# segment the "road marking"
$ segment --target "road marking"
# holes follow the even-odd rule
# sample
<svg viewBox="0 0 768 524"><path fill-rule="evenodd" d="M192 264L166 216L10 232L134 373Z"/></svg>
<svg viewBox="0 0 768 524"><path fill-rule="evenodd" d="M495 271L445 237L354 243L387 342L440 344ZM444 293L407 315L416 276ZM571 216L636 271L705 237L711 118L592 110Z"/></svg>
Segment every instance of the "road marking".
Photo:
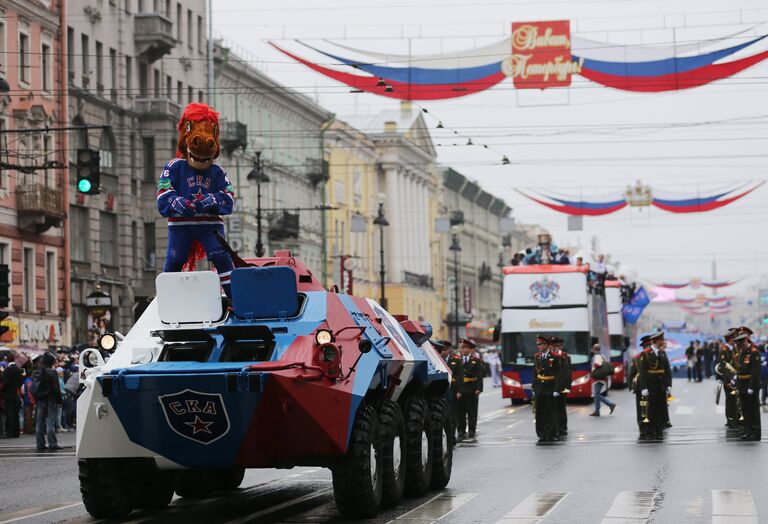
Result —
<svg viewBox="0 0 768 524"><path fill-rule="evenodd" d="M678 406L675 411L675 415L692 415L695 409L693 406Z"/></svg>
<svg viewBox="0 0 768 524"><path fill-rule="evenodd" d="M430 524L436 522L457 510L474 498L478 493L459 493L455 494L447 493L441 493L423 504L413 509L389 522L394 523L406 521L413 524Z"/></svg>
<svg viewBox="0 0 768 524"><path fill-rule="evenodd" d="M758 518L756 508L750 490L712 490L712 524L758 524Z"/></svg>
<svg viewBox="0 0 768 524"><path fill-rule="evenodd" d="M501 519L496 522L496 524L535 524L539 523L550 513L555 509L558 504L564 500L568 493L558 492L536 492L531 494L527 497Z"/></svg>
<svg viewBox="0 0 768 524"><path fill-rule="evenodd" d="M613 501L612 505L601 522L601 524L645 524L648 520L650 513L652 509L655 496L655 492L639 492L625 491L619 493Z"/></svg>
<svg viewBox="0 0 768 524"><path fill-rule="evenodd" d="M0 524L6 524L26 519L37 517L57 511L60 511L82 505L82 501L75 503L65 503L35 508L31 508L5 515L4 520L0 520Z"/></svg>
<svg viewBox="0 0 768 524"><path fill-rule="evenodd" d="M325 489L320 491L292 499L282 503L248 515L244 517L225 522L224 524L242 524L253 521L261 517L281 510L304 502L316 498L326 495L332 492L332 489Z"/></svg>

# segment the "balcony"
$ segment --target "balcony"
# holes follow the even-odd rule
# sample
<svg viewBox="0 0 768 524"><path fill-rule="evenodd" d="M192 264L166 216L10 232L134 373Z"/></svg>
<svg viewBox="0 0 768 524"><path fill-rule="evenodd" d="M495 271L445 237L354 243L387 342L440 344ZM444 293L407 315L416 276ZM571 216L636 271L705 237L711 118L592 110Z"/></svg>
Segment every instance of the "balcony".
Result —
<svg viewBox="0 0 768 524"><path fill-rule="evenodd" d="M176 40L173 37L173 21L158 13L138 13L134 15L134 40L138 55L150 62L154 62L170 52L176 44Z"/></svg>
<svg viewBox="0 0 768 524"><path fill-rule="evenodd" d="M38 233L42 233L53 227L61 227L65 214L62 193L55 189L47 187L41 184L21 184L16 187L17 210L19 215L19 225L24 229L32 230Z"/></svg>
<svg viewBox="0 0 768 524"><path fill-rule="evenodd" d="M231 152L238 148L245 150L248 144L247 124L236 121L224 121L222 124L220 139L222 147L224 150L231 154Z"/></svg>
<svg viewBox="0 0 768 524"><path fill-rule="evenodd" d="M299 213L293 214L286 211L282 211L271 216L269 220L269 229L268 236L269 240L274 241L284 240L290 238L298 238L300 230L299 223Z"/></svg>
<svg viewBox="0 0 768 524"><path fill-rule="evenodd" d="M141 118L149 120L166 119L178 120L181 115L181 106L170 99L161 97L157 98L137 98L135 102L135 110L139 113Z"/></svg>

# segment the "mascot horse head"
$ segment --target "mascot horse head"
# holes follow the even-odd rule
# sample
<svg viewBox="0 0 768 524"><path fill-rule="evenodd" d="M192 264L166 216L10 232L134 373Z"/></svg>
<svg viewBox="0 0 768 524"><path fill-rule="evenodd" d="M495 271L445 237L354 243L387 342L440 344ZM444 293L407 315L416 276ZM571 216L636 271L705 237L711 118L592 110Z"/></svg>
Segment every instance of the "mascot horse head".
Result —
<svg viewBox="0 0 768 524"><path fill-rule="evenodd" d="M215 159L219 156L220 151L219 138L219 114L206 104L200 103L190 103L185 109L179 122L178 128L180 133L177 145L177 157L186 159L190 167L197 170L204 170L210 167Z"/></svg>

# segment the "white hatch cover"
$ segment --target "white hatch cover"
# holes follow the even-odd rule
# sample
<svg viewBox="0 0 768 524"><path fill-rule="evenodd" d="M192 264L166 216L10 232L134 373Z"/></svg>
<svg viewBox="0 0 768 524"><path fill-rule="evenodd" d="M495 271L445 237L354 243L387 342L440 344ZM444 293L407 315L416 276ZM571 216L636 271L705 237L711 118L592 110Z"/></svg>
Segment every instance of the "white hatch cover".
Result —
<svg viewBox="0 0 768 524"><path fill-rule="evenodd" d="M196 272L184 272L162 273L156 277L156 288L159 318L165 323L194 323L215 322L221 319L223 314L220 283L218 273L211 271L200 271Z"/></svg>

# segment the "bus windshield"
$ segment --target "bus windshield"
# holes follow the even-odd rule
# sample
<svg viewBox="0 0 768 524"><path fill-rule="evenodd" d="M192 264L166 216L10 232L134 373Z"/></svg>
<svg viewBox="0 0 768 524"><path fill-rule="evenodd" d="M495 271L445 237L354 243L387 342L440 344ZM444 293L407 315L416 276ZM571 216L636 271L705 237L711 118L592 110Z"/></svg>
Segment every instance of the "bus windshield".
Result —
<svg viewBox="0 0 768 524"><path fill-rule="evenodd" d="M538 335L551 336L558 336L565 341L564 347L571 357L571 361L573 365L588 363L590 357L589 348L589 332L518 332L516 333L502 333L502 359L504 363L528 365L533 364L533 358L536 352L536 339Z"/></svg>
<svg viewBox="0 0 768 524"><path fill-rule="evenodd" d="M610 335L610 353L612 357L614 357L622 355L626 348L624 342L624 337L621 335Z"/></svg>

